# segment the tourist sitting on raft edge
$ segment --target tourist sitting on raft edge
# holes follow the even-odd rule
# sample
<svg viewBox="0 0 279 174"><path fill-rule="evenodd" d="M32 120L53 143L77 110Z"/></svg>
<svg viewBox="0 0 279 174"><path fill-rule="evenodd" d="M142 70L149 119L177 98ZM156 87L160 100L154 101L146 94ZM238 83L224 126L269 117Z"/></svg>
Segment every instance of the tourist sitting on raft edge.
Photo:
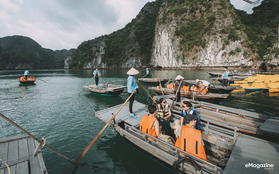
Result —
<svg viewBox="0 0 279 174"><path fill-rule="evenodd" d="M161 127L161 131L163 134L170 135L171 130L170 128L170 124L171 110L168 104L167 104L165 99L164 98L160 98L160 102L157 106L158 111L157 116L158 122L159 120L159 124Z"/></svg>
<svg viewBox="0 0 279 174"><path fill-rule="evenodd" d="M192 84L190 90L192 92L198 92L198 89L195 84Z"/></svg>
<svg viewBox="0 0 279 174"><path fill-rule="evenodd" d="M199 81L199 87L198 92L203 95L205 95L206 94L208 90L205 85L204 85L202 81Z"/></svg>
<svg viewBox="0 0 279 174"><path fill-rule="evenodd" d="M156 138L160 135L159 123L156 117L155 116L157 113L157 107L154 105L150 105L149 104L148 109L149 114L142 117L140 124L139 130L146 133L147 134ZM153 140L152 138L149 139Z"/></svg>
<svg viewBox="0 0 279 174"><path fill-rule="evenodd" d="M183 92L185 92L189 91L189 87L187 83L184 83L184 85L182 89Z"/></svg>
<svg viewBox="0 0 279 174"><path fill-rule="evenodd" d="M184 119L183 122L183 123L185 126L178 127L176 131L176 135L177 139L175 144L175 148L176 147L199 158L204 160L207 161L207 159L203 144L202 139L201 131L193 128L197 125L196 124L197 120L195 119L194 115L186 114Z"/></svg>
<svg viewBox="0 0 279 174"><path fill-rule="evenodd" d="M172 90L174 90L173 86L173 82L171 80L167 86L167 89Z"/></svg>
<svg viewBox="0 0 279 174"><path fill-rule="evenodd" d="M189 114L194 116L197 121L196 126L193 128L200 130L200 118L198 112L194 109L192 108L192 104L188 101L182 101L181 104L183 108L182 112L181 113L181 125L179 126L185 126L182 124L184 119L185 115Z"/></svg>

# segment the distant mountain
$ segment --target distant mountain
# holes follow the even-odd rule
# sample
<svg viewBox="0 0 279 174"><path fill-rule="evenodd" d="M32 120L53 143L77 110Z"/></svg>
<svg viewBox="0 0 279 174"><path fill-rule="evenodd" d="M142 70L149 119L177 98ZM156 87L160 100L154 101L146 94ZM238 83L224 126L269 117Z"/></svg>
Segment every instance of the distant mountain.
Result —
<svg viewBox="0 0 279 174"><path fill-rule="evenodd" d="M68 53L68 51L64 49L65 50L58 50L54 51L50 49L46 49L41 47L37 42L28 37L20 36L9 36L0 38L0 70L11 69L51 69L64 68L64 60Z"/></svg>

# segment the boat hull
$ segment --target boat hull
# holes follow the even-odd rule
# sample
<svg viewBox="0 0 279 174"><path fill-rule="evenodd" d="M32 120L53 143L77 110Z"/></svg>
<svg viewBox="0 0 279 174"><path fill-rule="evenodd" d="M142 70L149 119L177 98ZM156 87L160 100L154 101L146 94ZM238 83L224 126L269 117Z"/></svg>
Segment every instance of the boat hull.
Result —
<svg viewBox="0 0 279 174"><path fill-rule="evenodd" d="M160 85L163 85L168 82L169 79L160 79L160 81L159 83L159 80L156 78L139 78L138 80L142 81L143 83L151 85L155 85L158 86L159 85L160 82L162 84Z"/></svg>

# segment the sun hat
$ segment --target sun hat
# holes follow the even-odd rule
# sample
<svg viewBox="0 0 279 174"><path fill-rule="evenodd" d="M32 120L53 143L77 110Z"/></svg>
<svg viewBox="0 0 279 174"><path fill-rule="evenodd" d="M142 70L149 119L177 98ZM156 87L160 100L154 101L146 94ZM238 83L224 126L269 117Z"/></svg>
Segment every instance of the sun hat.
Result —
<svg viewBox="0 0 279 174"><path fill-rule="evenodd" d="M178 75L175 79L176 80L180 80L185 78L180 75Z"/></svg>
<svg viewBox="0 0 279 174"><path fill-rule="evenodd" d="M137 69L132 68L126 73L129 75L135 75L139 74L139 71L135 70Z"/></svg>

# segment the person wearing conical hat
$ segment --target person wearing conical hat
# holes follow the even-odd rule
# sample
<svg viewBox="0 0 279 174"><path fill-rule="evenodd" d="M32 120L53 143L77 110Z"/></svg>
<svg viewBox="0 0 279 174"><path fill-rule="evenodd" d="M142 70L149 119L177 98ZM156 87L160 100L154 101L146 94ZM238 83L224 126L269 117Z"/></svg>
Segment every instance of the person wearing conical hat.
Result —
<svg viewBox="0 0 279 174"><path fill-rule="evenodd" d="M146 70L147 77L149 77L149 69L147 67Z"/></svg>
<svg viewBox="0 0 279 174"><path fill-rule="evenodd" d="M180 85L181 81L185 78L180 75L178 75L175 79L175 85L174 94L176 95L177 92L177 95L175 99L176 102L180 102L181 100L180 92L182 85Z"/></svg>
<svg viewBox="0 0 279 174"><path fill-rule="evenodd" d="M127 89L129 96L135 91L138 93L138 85L134 76L138 74L140 72L133 68L131 68L127 73L129 76L127 80ZM136 118L136 116L133 112L133 104L135 97L135 93L131 96L129 106L129 115L134 118Z"/></svg>

